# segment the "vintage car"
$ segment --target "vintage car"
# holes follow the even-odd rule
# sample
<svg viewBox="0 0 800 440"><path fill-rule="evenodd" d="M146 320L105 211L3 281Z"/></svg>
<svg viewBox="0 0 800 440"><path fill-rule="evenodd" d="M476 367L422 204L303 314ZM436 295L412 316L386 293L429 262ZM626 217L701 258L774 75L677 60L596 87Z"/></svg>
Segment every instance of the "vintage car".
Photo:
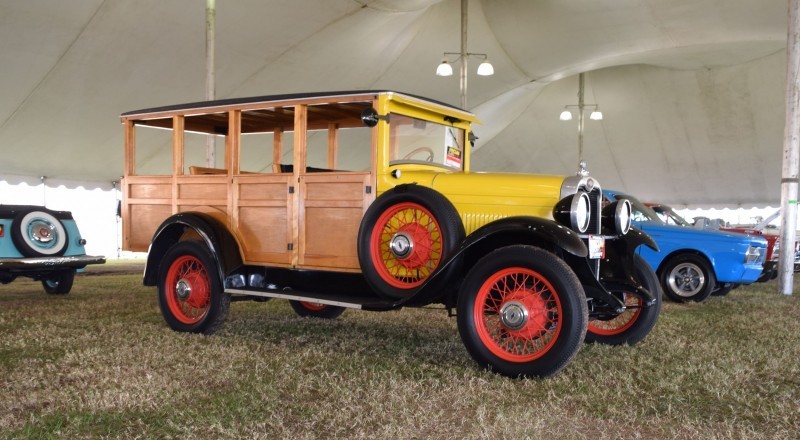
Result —
<svg viewBox="0 0 800 440"><path fill-rule="evenodd" d="M120 116L125 135L125 166L123 184L123 248L133 251L149 251L143 283L158 287L159 306L166 322L173 330L210 334L225 320L230 300L286 298L299 316L337 318L345 308L379 311L439 304L457 318L459 333L469 353L482 366L507 376L549 376L565 368L585 340L611 344L633 344L642 340L655 325L661 305L658 282L651 268L633 251L640 245L656 247L647 235L630 227L630 205L626 200L601 209L601 187L584 169L572 177L471 172L471 148L476 139L471 128L477 116L453 106L407 94L388 91L357 91L269 96L194 103L127 112Z"/></svg>
<svg viewBox="0 0 800 440"><path fill-rule="evenodd" d="M671 299L678 302L705 300L716 288L731 288L735 284L749 284L757 281L763 269L767 243L764 238L742 234L717 231L713 231L666 224L652 209L631 195L609 190L603 190L606 203L617 202L625 199L631 203L633 210L633 224L640 228L654 239L658 246L658 251L643 247L638 249L638 253L654 268L659 277L664 293Z"/></svg>
<svg viewBox="0 0 800 440"><path fill-rule="evenodd" d="M71 213L66 211L53 211L41 206L19 205L0 205L0 283L5 284L10 283L20 276L30 277L35 280L40 280L45 291L50 294L66 294L70 292L76 272L82 270L86 265L105 263L104 257L86 255L84 247L86 241L82 238Z"/></svg>
<svg viewBox="0 0 800 440"><path fill-rule="evenodd" d="M757 281L760 282L765 282L777 277L777 266L779 253L776 251L779 246L779 235L776 233L766 233L765 228L766 224L761 224L751 227L734 227L722 226L713 229L730 232L761 236L767 241L767 251L762 272ZM670 224L687 227L702 227L697 222L691 223L675 212L669 205L654 203L646 203L647 206L651 207L665 223ZM725 283L725 285L718 285L719 289L715 290L712 294L724 295L738 285L733 283Z"/></svg>

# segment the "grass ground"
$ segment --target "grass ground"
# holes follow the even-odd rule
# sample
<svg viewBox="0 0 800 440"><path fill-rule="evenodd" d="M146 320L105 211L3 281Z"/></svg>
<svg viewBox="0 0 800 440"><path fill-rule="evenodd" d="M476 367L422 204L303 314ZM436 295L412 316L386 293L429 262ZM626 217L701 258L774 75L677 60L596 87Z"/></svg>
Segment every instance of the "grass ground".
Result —
<svg viewBox="0 0 800 440"><path fill-rule="evenodd" d="M503 438L717 438L798 438L800 421L800 297L779 295L774 282L738 288L726 297L713 297L701 304L666 303L656 328L642 344L632 347L585 345L572 363L558 376L542 380L512 380L477 369L461 344L454 320L441 310L407 309L383 314L349 310L336 322L297 318L285 301L232 303L228 322L212 337L175 333L166 327L158 311L155 290L141 286L140 265L122 266L77 277L72 293L64 297L44 295L39 284L21 279L0 288L0 437L9 438Z"/></svg>

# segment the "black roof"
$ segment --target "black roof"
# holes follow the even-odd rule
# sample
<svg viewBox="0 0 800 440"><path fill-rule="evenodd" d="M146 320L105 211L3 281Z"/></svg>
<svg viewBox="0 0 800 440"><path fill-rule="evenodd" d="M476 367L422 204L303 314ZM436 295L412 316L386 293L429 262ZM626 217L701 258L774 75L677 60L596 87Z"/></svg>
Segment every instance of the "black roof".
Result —
<svg viewBox="0 0 800 440"><path fill-rule="evenodd" d="M121 115L123 117L133 115L151 113L167 112L179 110L187 110L210 107L255 103L264 102L290 100L324 97L358 95L392 93L396 93L431 102L450 108L461 111L467 111L458 107L435 100L416 95L389 90L356 90L352 91L335 91L311 93L302 93L271 95L225 99L209 101L202 101L190 103L150 108L126 112Z"/></svg>

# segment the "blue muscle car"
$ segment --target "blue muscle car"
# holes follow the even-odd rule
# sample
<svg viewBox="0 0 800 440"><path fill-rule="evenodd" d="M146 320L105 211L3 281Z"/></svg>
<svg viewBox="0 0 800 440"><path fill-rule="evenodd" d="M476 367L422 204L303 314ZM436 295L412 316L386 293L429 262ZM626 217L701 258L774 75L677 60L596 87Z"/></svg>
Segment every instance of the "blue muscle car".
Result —
<svg viewBox="0 0 800 440"><path fill-rule="evenodd" d="M603 190L605 201L611 202L622 199L630 200L633 211L633 225L647 233L658 244L659 252L640 246L637 251L655 270L661 283L665 294L674 301L683 302L690 300L703 301L717 288L727 283L748 284L757 281L762 271L767 249L767 241L761 237L725 232L695 229L665 224L654 211L632 196L611 190Z"/></svg>

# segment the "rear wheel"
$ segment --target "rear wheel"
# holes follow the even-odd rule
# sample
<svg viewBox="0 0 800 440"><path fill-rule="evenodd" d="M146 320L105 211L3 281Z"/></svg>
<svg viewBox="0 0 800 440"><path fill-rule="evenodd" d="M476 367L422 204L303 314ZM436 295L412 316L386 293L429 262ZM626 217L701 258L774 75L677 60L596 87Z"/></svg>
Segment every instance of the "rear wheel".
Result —
<svg viewBox="0 0 800 440"><path fill-rule="evenodd" d="M525 376L543 377L553 375L565 367L578 351L586 333L588 311L584 291L576 276L563 260L544 250L529 246L509 246L490 253L477 262L462 284L457 304L459 333L469 353L478 364L501 374L512 377Z"/></svg>
<svg viewBox="0 0 800 440"><path fill-rule="evenodd" d="M214 258L205 245L197 241L185 241L174 244L166 253L160 263L158 285L160 310L166 322L173 330L185 332L211 334L225 321L230 303L230 295L224 293Z"/></svg>
<svg viewBox="0 0 800 440"><path fill-rule="evenodd" d="M328 305L312 302L290 300L290 305L298 316L305 317L312 317L326 319L335 319L345 312L345 308L343 307Z"/></svg>
<svg viewBox="0 0 800 440"><path fill-rule="evenodd" d="M661 272L661 283L665 294L672 300L678 302L694 301L700 302L706 299L711 293L716 284L715 276L708 263L704 258L693 254L680 254L671 258L665 263Z"/></svg>
<svg viewBox="0 0 800 440"><path fill-rule="evenodd" d="M75 274L75 270L64 270L46 276L41 279L42 285L46 293L54 295L61 295L69 293L73 284Z"/></svg>
<svg viewBox="0 0 800 440"><path fill-rule="evenodd" d="M614 345L621 345L626 344L633 345L644 339L650 332L658 319L662 302L661 292L657 276L647 262L638 255L634 255L634 262L635 275L644 288L656 297L656 303L648 307L644 307L644 301L638 296L628 293L622 293L620 296L627 308L624 312L613 318L605 320L594 320L589 322L587 332L586 341Z"/></svg>

